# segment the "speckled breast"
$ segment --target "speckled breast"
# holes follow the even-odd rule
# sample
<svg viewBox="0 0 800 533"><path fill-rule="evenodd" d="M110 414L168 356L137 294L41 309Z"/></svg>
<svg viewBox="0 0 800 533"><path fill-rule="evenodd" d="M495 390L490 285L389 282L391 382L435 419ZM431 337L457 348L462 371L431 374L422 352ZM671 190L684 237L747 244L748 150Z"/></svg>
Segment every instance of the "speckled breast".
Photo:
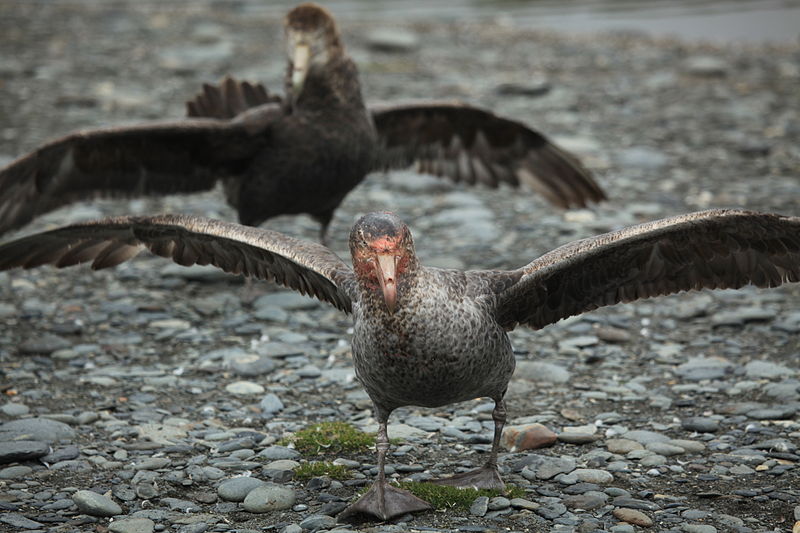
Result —
<svg viewBox="0 0 800 533"><path fill-rule="evenodd" d="M412 314L400 311L386 320L377 328L356 316L355 334L352 343L356 374L375 403L388 410L405 405L434 407L484 396L499 398L504 392L514 369L514 357L506 334L479 306L464 305L445 314L417 306Z"/></svg>

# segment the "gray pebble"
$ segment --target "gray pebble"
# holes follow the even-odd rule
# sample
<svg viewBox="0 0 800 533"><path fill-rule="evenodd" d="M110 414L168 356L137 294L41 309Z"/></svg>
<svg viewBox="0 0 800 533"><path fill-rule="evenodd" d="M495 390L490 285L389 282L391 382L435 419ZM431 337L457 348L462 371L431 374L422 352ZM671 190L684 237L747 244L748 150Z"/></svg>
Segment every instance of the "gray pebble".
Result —
<svg viewBox="0 0 800 533"><path fill-rule="evenodd" d="M81 513L93 516L107 517L122 514L122 510L120 506L108 497L89 490L79 490L71 497Z"/></svg>
<svg viewBox="0 0 800 533"><path fill-rule="evenodd" d="M260 400L259 406L264 414L272 415L281 411L284 409L284 404L276 394L272 393L268 393Z"/></svg>
<svg viewBox="0 0 800 533"><path fill-rule="evenodd" d="M470 507L469 511L471 515L476 516L483 517L486 513L488 509L489 498L486 496L478 496L473 502Z"/></svg>
<svg viewBox="0 0 800 533"><path fill-rule="evenodd" d="M71 440L74 436L75 432L70 426L64 423L45 418L27 418L7 422L0 425L0 441L18 440L22 439L40 441L48 443L52 443Z"/></svg>
<svg viewBox="0 0 800 533"><path fill-rule="evenodd" d="M0 479L23 479L29 476L34 470L30 467L22 465L16 465L0 469Z"/></svg>
<svg viewBox="0 0 800 533"><path fill-rule="evenodd" d="M0 464L5 464L39 458L47 454L50 450L50 446L45 442L26 440L17 440L19 441L0 442Z"/></svg>
<svg viewBox="0 0 800 533"><path fill-rule="evenodd" d="M108 526L108 530L112 533L151 533L154 531L155 523L150 518L124 518L111 522Z"/></svg>
<svg viewBox="0 0 800 533"><path fill-rule="evenodd" d="M267 484L257 487L249 492L243 503L243 508L249 512L260 513L291 508L295 501L295 492L288 488L273 484Z"/></svg>
<svg viewBox="0 0 800 533"><path fill-rule="evenodd" d="M685 533L716 533L717 529L713 526L704 524L682 524L681 527Z"/></svg>
<svg viewBox="0 0 800 533"><path fill-rule="evenodd" d="M653 442L646 445L646 449L655 453L666 457L684 454L686 452L683 448L664 442Z"/></svg>
<svg viewBox="0 0 800 533"><path fill-rule="evenodd" d="M274 461L276 460L295 459L300 456L300 453L293 449L277 445L273 445L264 449L255 456L258 457L262 457L269 460Z"/></svg>
<svg viewBox="0 0 800 533"><path fill-rule="evenodd" d="M233 478L226 480L220 484L217 490L218 496L222 499L227 501L242 502L246 498L247 494L255 488L265 484L263 480L251 477L242 476Z"/></svg>
<svg viewBox="0 0 800 533"><path fill-rule="evenodd" d="M590 469L580 468L582 469L577 469L572 472L580 481L599 484L604 484L612 482L614 478L612 474L604 470L596 469Z"/></svg>
<svg viewBox="0 0 800 533"><path fill-rule="evenodd" d="M20 344L19 349L20 354L27 355L48 355L57 350L66 349L70 347L71 343L65 339L57 335L51 334L44 334L38 338L30 339Z"/></svg>
<svg viewBox="0 0 800 533"><path fill-rule="evenodd" d="M682 420L681 425L685 430L704 433L715 432L719 430L719 421L715 419L707 417L690 417Z"/></svg>
<svg viewBox="0 0 800 533"><path fill-rule="evenodd" d="M27 415L30 411L30 409L27 405L17 402L9 402L0 407L0 411L7 416L14 418L16 418Z"/></svg>
<svg viewBox="0 0 800 533"><path fill-rule="evenodd" d="M336 523L336 519L330 516L322 514L317 514L306 517L299 525L304 530L308 530L315 531L319 529L327 529L334 526Z"/></svg>
<svg viewBox="0 0 800 533"><path fill-rule="evenodd" d="M0 513L0 522L12 526L18 530L20 529L37 530L46 527L42 523L31 520L18 513L10 512Z"/></svg>

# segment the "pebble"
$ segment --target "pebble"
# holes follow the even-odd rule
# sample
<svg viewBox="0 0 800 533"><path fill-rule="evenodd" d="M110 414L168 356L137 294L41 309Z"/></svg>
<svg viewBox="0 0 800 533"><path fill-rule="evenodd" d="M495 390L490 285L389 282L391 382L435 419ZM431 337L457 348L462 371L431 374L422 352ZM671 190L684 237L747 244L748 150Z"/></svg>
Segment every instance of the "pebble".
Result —
<svg viewBox="0 0 800 533"><path fill-rule="evenodd" d="M7 416L12 418L16 418L20 417L25 416L30 412L30 408L26 405L18 402L9 402L0 407L0 411Z"/></svg>
<svg viewBox="0 0 800 533"><path fill-rule="evenodd" d="M8 525L18 530L22 529L29 530L38 530L44 527L44 524L27 518L19 513L8 512L6 513L0 513L0 522Z"/></svg>
<svg viewBox="0 0 800 533"><path fill-rule="evenodd" d="M147 518L125 518L113 521L108 526L108 530L112 533L151 533L155 530L155 525L154 521Z"/></svg>
<svg viewBox="0 0 800 533"><path fill-rule="evenodd" d="M87 514L92 516L107 517L114 516L122 514L122 508L116 503L108 497L89 490L79 490L73 494L72 499L81 513Z"/></svg>
<svg viewBox="0 0 800 533"><path fill-rule="evenodd" d="M596 469L578 468L571 473L576 476L580 481L599 484L606 484L612 482L614 478L612 474L604 470Z"/></svg>
<svg viewBox="0 0 800 533"><path fill-rule="evenodd" d="M524 450L532 450L551 446L557 441L557 435L547 427L541 424L530 424L526 425L509 426L504 429L502 436L502 445L506 448L513 452Z"/></svg>
<svg viewBox="0 0 800 533"><path fill-rule="evenodd" d="M34 459L45 456L50 450L50 446L45 442L25 440L12 441L0 442L0 464L5 464L27 460Z"/></svg>
<svg viewBox="0 0 800 533"><path fill-rule="evenodd" d="M264 484L253 489L248 493L243 502L243 508L247 511L254 513L263 513L271 511L289 509L294 505L296 496L292 489L278 485L272 484Z"/></svg>
<svg viewBox="0 0 800 533"><path fill-rule="evenodd" d="M613 511L613 515L618 519L633 525L644 527L649 527L653 525L652 519L640 511L628 508L618 508Z"/></svg>
<svg viewBox="0 0 800 533"><path fill-rule="evenodd" d="M720 427L719 421L718 420L706 417L690 417L682 420L681 425L685 430L703 433L712 433L718 431Z"/></svg>
<svg viewBox="0 0 800 533"><path fill-rule="evenodd" d="M28 418L24 419L20 419L0 424L0 441L7 441L24 439L43 442L51 444L62 441L69 441L74 437L75 432L68 424L45 418Z"/></svg>
<svg viewBox="0 0 800 533"><path fill-rule="evenodd" d="M327 529L333 527L337 522L335 518L324 514L317 514L306 517L299 525L304 530L316 531L322 529Z"/></svg>
<svg viewBox="0 0 800 533"><path fill-rule="evenodd" d="M272 393L268 393L260 400L259 406L265 415L273 415L283 410L284 408L284 404L276 394Z"/></svg>
<svg viewBox="0 0 800 533"><path fill-rule="evenodd" d="M223 481L217 489L217 493L220 498L227 501L242 502L250 492L255 488L266 484L263 480L251 477L236 477Z"/></svg>
<svg viewBox="0 0 800 533"><path fill-rule="evenodd" d="M251 395L262 394L264 391L264 387L256 383L248 381L239 381L228 384L224 389L229 393L237 395Z"/></svg>
<svg viewBox="0 0 800 533"><path fill-rule="evenodd" d="M618 438L616 439L608 439L606 442L606 446L609 452L620 454L626 454L632 451L644 449L643 445L636 441L631 439Z"/></svg>
<svg viewBox="0 0 800 533"><path fill-rule="evenodd" d="M475 499L471 505L469 510L470 514L474 516L483 517L487 513L489 501L489 497L485 496L480 496Z"/></svg>

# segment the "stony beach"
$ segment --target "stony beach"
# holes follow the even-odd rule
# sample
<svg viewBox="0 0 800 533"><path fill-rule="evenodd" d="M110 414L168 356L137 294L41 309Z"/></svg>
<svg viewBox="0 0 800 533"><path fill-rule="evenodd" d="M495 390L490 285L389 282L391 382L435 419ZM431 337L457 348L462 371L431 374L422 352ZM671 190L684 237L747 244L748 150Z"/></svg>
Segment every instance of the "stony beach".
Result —
<svg viewBox="0 0 800 533"><path fill-rule="evenodd" d="M446 509L415 514L387 523L337 524L335 516L376 475L373 451L314 457L278 443L315 422L344 421L370 432L376 428L367 396L354 379L347 316L324 304L263 283L250 304L241 280L212 269L180 267L143 253L142 257L109 271L43 269L0 273L0 531L150 533L357 531L383 532L604 531L670 531L687 533L800 531L800 286L692 293L606 308L536 331L518 329L511 334L519 364L508 393L509 437L543 424L556 441L540 450L503 449L499 462L506 481L523 491L519 497L477 498L468 509ZM340 21L344 39L359 66L368 101L431 98L462 99L526 122L579 155L605 188L611 200L590 210L557 211L531 192L464 187L411 172L371 175L339 208L329 231L332 248L345 258L347 235L356 216L389 208L409 222L423 263L450 268L515 268L565 242L649 220L712 207L739 207L800 216L800 45L716 45L652 38L635 32L577 35L524 30L510 21L414 24ZM278 17L260 12L256 3L21 3L0 1L0 164L5 164L43 142L76 129L183 116L184 101L228 72L280 90L285 60ZM396 439L387 470L397 480L424 481L480 465L490 447L492 403L486 398L438 409L403 408L393 412L389 434ZM120 214L191 213L236 220L217 191L201 195L144 200L104 200L51 212L15 235L22 235L80 220ZM303 463L324 458L348 468L350 478L298 480L293 473ZM280 217L267 227L314 240L318 226L308 217Z"/></svg>

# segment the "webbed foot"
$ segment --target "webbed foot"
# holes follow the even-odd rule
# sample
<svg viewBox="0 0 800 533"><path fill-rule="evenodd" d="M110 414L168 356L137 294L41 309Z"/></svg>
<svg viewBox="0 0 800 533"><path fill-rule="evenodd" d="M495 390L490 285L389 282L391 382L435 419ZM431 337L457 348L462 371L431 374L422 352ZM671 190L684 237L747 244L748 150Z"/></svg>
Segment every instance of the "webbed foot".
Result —
<svg viewBox="0 0 800 533"><path fill-rule="evenodd" d="M338 515L337 519L345 519L360 513L371 515L385 521L412 512L432 509L431 505L408 492L393 486L385 482L375 482L364 495Z"/></svg>
<svg viewBox="0 0 800 533"><path fill-rule="evenodd" d="M453 486L463 488L485 489L504 490L505 486L496 467L486 465L482 467L471 471L453 475L452 477L429 481L435 484Z"/></svg>

